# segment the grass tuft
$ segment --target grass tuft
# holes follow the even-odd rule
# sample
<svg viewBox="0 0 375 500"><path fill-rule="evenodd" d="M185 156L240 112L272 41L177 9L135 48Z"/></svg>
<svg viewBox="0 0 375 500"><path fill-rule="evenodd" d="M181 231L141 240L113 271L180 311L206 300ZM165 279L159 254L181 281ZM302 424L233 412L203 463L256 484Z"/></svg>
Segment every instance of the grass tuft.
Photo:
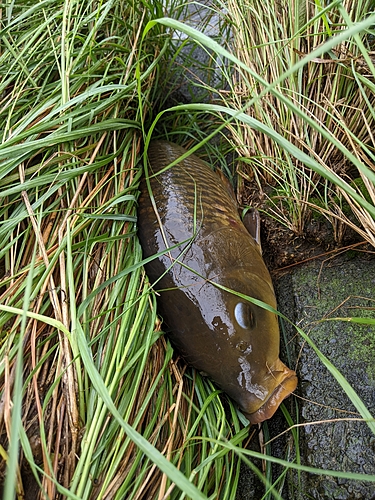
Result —
<svg viewBox="0 0 375 500"><path fill-rule="evenodd" d="M47 0L34 4L15 3L3 8L1 30L0 114L2 137L0 148L0 312L0 451L2 458L3 498L116 498L203 498L213 497L234 498L240 463L222 443L229 441L239 446L246 437L235 410L229 404L230 422L217 391L205 380L172 357L173 351L157 325L155 299L143 270L142 252L136 236L136 206L141 169L141 142L144 120L150 115L161 59L170 46L170 36L160 24L141 41L142 32L148 21L164 15L165 7L160 2L70 2ZM202 437L216 440L208 444Z"/></svg>
<svg viewBox="0 0 375 500"><path fill-rule="evenodd" d="M1 7L0 44L0 201L0 449L3 498L139 499L152 498L211 498L234 499L243 460L266 485L266 498L281 498L285 474L290 468L341 477L340 473L309 468L292 461L289 448L283 460L243 449L250 434L244 418L212 384L176 357L157 320L155 297L144 274L141 250L136 235L136 206L142 167L142 146L157 128L179 142L181 138L197 149L202 138L206 156L217 158L218 147L208 142L218 134L228 135L248 167L239 174L264 179L275 187L269 211L298 233L302 231L310 209L314 207L328 217L351 225L365 238L374 244L375 195L373 166L373 82L374 74L371 31L375 20L366 1L318 3L293 2L294 10L286 10L284 1L276 4L283 22L269 23L271 3L228 1L226 21L235 28L234 54L197 30L165 16L182 6L158 2L78 1L44 0L38 3L12 2ZM233 73L225 72L229 86L224 103L179 105L153 113L154 102L165 103L163 61L173 51L172 30L181 30L193 41L208 48L209 53L233 64ZM268 464L264 476L248 457L274 462L285 468L276 482ZM298 442L298 426L283 408L294 440ZM360 400L356 406L373 431L373 422ZM345 382L332 366L333 375L345 386Z"/></svg>
<svg viewBox="0 0 375 500"><path fill-rule="evenodd" d="M273 186L273 191L268 196L270 214L298 234L303 234L305 226L314 210L320 212L336 226L335 239L340 242L344 225L348 225L374 246L375 242L374 210L375 198L373 165L374 155L374 95L373 81L375 74L373 58L373 2L369 1L320 2L260 2L256 0L246 0L241 2L229 1L228 14L234 27L234 53L238 61L234 61L230 98L233 109L245 110L246 114L268 126L274 132L266 133L241 121L230 127L235 145L244 160L240 175L261 179ZM310 166L303 159L293 154L276 139L276 133L280 135L319 164L319 169ZM354 184L360 178L367 190L366 195ZM344 208L345 204L350 205L350 216ZM336 180L338 175L345 184L339 185ZM369 206L363 206L362 199L369 201ZM320 201L314 204L309 200L313 197ZM347 186L354 187L355 195Z"/></svg>

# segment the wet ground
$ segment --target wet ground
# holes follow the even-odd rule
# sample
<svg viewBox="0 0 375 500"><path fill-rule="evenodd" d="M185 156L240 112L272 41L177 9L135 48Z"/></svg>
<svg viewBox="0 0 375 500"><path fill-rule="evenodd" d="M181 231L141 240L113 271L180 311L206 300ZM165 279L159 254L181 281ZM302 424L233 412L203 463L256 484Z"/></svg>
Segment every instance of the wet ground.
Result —
<svg viewBox="0 0 375 500"><path fill-rule="evenodd" d="M238 195L241 201L241 206L250 206L258 209L261 216L261 234L263 257L271 273L276 276L281 272L287 271L300 264L317 258L330 259L339 254L348 253L353 254L366 254L370 256L375 254L375 249L369 244L355 231L343 223L336 221L334 227L330 221L317 212L310 210L305 213L301 230L292 229L271 215L272 209L268 198L272 196L272 186L264 186L260 189L256 183L246 182ZM291 216L286 213L284 218L290 220Z"/></svg>

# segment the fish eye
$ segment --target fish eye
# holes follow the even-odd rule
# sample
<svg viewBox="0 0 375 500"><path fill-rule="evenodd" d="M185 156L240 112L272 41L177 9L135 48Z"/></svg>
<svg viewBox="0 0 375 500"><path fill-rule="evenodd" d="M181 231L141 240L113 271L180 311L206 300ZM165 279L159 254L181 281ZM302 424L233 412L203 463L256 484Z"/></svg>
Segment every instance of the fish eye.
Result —
<svg viewBox="0 0 375 500"><path fill-rule="evenodd" d="M254 327L255 320L249 303L239 302L234 309L234 315L237 322L240 327L244 329L250 329Z"/></svg>

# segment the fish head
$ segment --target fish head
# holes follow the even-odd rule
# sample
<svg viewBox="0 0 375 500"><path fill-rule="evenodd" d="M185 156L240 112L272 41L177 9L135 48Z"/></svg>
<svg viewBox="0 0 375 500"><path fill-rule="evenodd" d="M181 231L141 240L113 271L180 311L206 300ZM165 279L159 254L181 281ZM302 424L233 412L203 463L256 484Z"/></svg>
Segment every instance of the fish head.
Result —
<svg viewBox="0 0 375 500"><path fill-rule="evenodd" d="M297 385L297 377L295 372L287 367L279 358L280 335L276 311L276 301L271 279L266 275L258 275L241 270L240 279L235 276L227 276L225 287L236 292L226 291L225 298L227 314L232 324L228 330L232 334L227 338L231 345L231 354L230 359L232 374L232 380L237 382L229 389L224 389L236 400L240 407L251 423L258 423L270 418L275 412L283 400L294 391Z"/></svg>

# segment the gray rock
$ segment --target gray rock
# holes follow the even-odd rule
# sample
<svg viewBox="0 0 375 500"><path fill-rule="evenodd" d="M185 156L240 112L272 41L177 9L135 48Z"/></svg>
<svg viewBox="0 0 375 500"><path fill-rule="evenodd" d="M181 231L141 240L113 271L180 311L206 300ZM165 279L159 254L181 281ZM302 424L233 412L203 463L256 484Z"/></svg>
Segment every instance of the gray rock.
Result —
<svg viewBox="0 0 375 500"><path fill-rule="evenodd" d="M375 327L371 325L360 325L339 321L319 321L326 318L358 316L375 318L375 260L352 259L335 259L329 265L318 262L299 268L277 280L275 285L280 311L306 332L322 352L345 377L371 412L375 415ZM293 397L283 403L293 416L294 420L306 425L299 428L298 454L291 434L278 435L287 427L280 409L270 421L263 424L273 440L269 452L274 457L285 459L288 452L295 460L299 456L301 465L322 469L375 475L375 437L365 422L354 420L360 417L347 395L336 380L322 363L313 349L298 336L292 326L283 321L288 352L282 345L282 357L293 368L296 359L299 382L297 402L298 408L294 407ZM367 481L342 478L303 472L289 471L281 491L283 500L336 500L375 499L375 484ZM259 484L252 471L244 468L237 494L237 500L260 499ZM273 465L272 470L272 483L284 472L282 467Z"/></svg>
<svg viewBox="0 0 375 500"><path fill-rule="evenodd" d="M337 259L329 265L318 262L295 270L292 274L278 281L279 304L285 314L303 329L322 352L345 377L371 412L375 415L375 325L361 325L340 321L319 321L326 318L358 316L374 318L375 260L354 259L356 260ZM322 363L311 347L300 338L296 337L299 356L297 369L300 381L299 389L302 399L298 401L300 421L307 424L300 433L300 443L301 463L316 468L375 475L375 438L366 423L350 419L360 418L356 409L337 381ZM370 499L375 496L375 483L351 480L323 475L290 473L288 485L289 491L287 498L294 499L312 498L318 500L329 500ZM317 425L312 422L323 422Z"/></svg>
<svg viewBox="0 0 375 500"><path fill-rule="evenodd" d="M174 75L171 83L175 89L175 96L180 95L182 102L211 102L217 91L225 89L227 84L222 72L223 67L228 64L219 56L205 47L201 47L189 39L183 32L173 31L172 38L177 54L175 61L177 70ZM170 17L174 17L185 24L198 30L224 46L230 35L223 22L226 13L225 8L219 7L218 2L210 0L202 0L186 4L186 8L171 14Z"/></svg>

